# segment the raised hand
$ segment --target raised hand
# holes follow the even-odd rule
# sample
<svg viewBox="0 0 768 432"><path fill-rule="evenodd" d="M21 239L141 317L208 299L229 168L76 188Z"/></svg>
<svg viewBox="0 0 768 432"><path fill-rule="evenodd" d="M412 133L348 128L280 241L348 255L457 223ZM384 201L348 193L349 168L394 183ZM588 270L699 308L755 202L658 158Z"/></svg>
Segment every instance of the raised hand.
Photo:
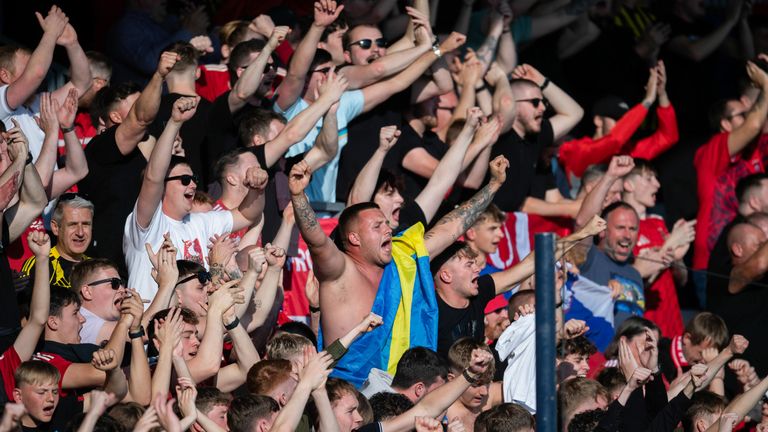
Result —
<svg viewBox="0 0 768 432"><path fill-rule="evenodd" d="M157 412L154 407L150 405L145 411L144 413L134 426L133 432L148 432L156 428L161 427L158 419Z"/></svg>
<svg viewBox="0 0 768 432"><path fill-rule="evenodd" d="M483 117L483 113L481 109L477 107L471 107L467 109L465 125L463 127L471 129L474 131L480 124Z"/></svg>
<svg viewBox="0 0 768 432"><path fill-rule="evenodd" d="M102 371L109 371L114 369L118 367L117 359L115 355L115 351L111 349L99 349L93 353L91 364L95 368Z"/></svg>
<svg viewBox="0 0 768 432"><path fill-rule="evenodd" d="M161 78L165 78L167 75L173 68L176 62L180 60L180 56L176 53L172 52L163 52L158 63L157 72Z"/></svg>
<svg viewBox="0 0 768 432"><path fill-rule="evenodd" d="M314 1L314 19L313 24L322 27L327 27L333 23L337 19L344 8L341 4L337 5L336 1L329 0Z"/></svg>
<svg viewBox="0 0 768 432"><path fill-rule="evenodd" d="M311 170L308 164L304 159L293 166L289 174L288 184L291 195L299 195L303 194L310 181Z"/></svg>
<svg viewBox="0 0 768 432"><path fill-rule="evenodd" d="M121 319L124 319L128 323L130 332L135 332L139 331L141 325L141 321L144 311L144 306L141 298L137 291L133 289L128 289L120 305L121 314Z"/></svg>
<svg viewBox="0 0 768 432"><path fill-rule="evenodd" d="M29 151L28 141L26 136L21 129L19 123L12 117L11 121L14 126L2 135L7 144L8 153L13 162L18 161L20 163L25 162Z"/></svg>
<svg viewBox="0 0 768 432"><path fill-rule="evenodd" d="M414 36L416 41L416 45L421 46L432 46L434 40L434 36L429 19L426 15L422 13L418 10L410 6L406 6L406 12L410 17L414 30Z"/></svg>
<svg viewBox="0 0 768 432"><path fill-rule="evenodd" d="M78 89L73 87L69 91L64 101L64 103L59 106L56 112L58 122L61 128L66 129L71 128L74 124L77 113L78 103Z"/></svg>
<svg viewBox="0 0 768 432"><path fill-rule="evenodd" d="M485 75L485 80L490 84L495 87L498 82L503 79L507 79L506 75L497 62L492 62L488 70Z"/></svg>
<svg viewBox="0 0 768 432"><path fill-rule="evenodd" d="M319 281L312 271L310 271L307 278L304 289L305 295L307 298L309 306L313 308L317 308L320 306L319 301Z"/></svg>
<svg viewBox="0 0 768 432"><path fill-rule="evenodd" d="M27 414L23 404L19 403L9 403L4 404L4 411L0 425L0 430L9 432L18 429L19 423L24 415Z"/></svg>
<svg viewBox="0 0 768 432"><path fill-rule="evenodd" d="M226 283L217 288L209 297L208 314L214 316L218 316L222 315L236 304L243 304L245 301L243 293L244 288L237 286L241 279L236 279Z"/></svg>
<svg viewBox="0 0 768 432"><path fill-rule="evenodd" d="M732 336L731 340L728 347L734 355L743 354L749 346L749 342L744 336L736 334Z"/></svg>
<svg viewBox="0 0 768 432"><path fill-rule="evenodd" d="M389 151L396 144L401 133L397 126L385 126L380 129L379 140L379 149L385 152Z"/></svg>
<svg viewBox="0 0 768 432"><path fill-rule="evenodd" d="M271 36L275 26L273 21L269 15L261 14L252 20L249 25L249 30L262 36L265 38L267 38Z"/></svg>
<svg viewBox="0 0 768 432"><path fill-rule="evenodd" d="M656 68L657 74L657 91L661 105L665 104L663 98L668 98L666 89L667 79L665 64L662 60L658 60Z"/></svg>
<svg viewBox="0 0 768 432"><path fill-rule="evenodd" d="M180 421L173 410L174 399L163 400L166 399L159 394L153 401L153 406L156 410L159 423L166 432L182 432Z"/></svg>
<svg viewBox="0 0 768 432"><path fill-rule="evenodd" d="M696 220L686 221L684 219L680 219L675 223L672 231L665 241L664 246L670 248L674 251L675 259L679 260L684 257L695 238L695 230Z"/></svg>
<svg viewBox="0 0 768 432"><path fill-rule="evenodd" d="M747 72L750 79L754 84L756 86L762 89L768 88L768 74L761 68L754 63L748 60L747 65ZM764 55L762 53L759 57Z"/></svg>
<svg viewBox="0 0 768 432"><path fill-rule="evenodd" d="M99 415L103 415L109 405L114 399L114 395L100 390L92 390L90 393L90 407L88 412L95 412Z"/></svg>
<svg viewBox="0 0 768 432"><path fill-rule="evenodd" d="M224 265L227 264L237 251L237 242L231 235L231 233L225 233L221 235L215 234L210 238L208 247L209 251L208 256L210 263L215 263Z"/></svg>
<svg viewBox="0 0 768 432"><path fill-rule="evenodd" d="M534 306L530 304L524 304L519 306L517 312L516 310L513 316L513 321L516 321L521 318L528 315L535 313L535 306Z"/></svg>
<svg viewBox="0 0 768 432"><path fill-rule="evenodd" d="M47 261L51 247L50 239L47 233L44 231L31 230L29 233L27 238L30 249L38 260L45 260Z"/></svg>
<svg viewBox="0 0 768 432"><path fill-rule="evenodd" d="M372 312L371 311L355 328L362 334L367 333L373 330L383 324L383 320L382 317Z"/></svg>
<svg viewBox="0 0 768 432"><path fill-rule="evenodd" d="M589 236L593 236L598 234L604 231L607 227L607 222L598 215L594 215L590 220L581 230L585 235Z"/></svg>
<svg viewBox="0 0 768 432"><path fill-rule="evenodd" d="M492 362L494 361L493 356L490 352L484 349L474 349L471 354L471 358L467 369L473 374L477 375L481 375L485 373Z"/></svg>
<svg viewBox="0 0 768 432"><path fill-rule="evenodd" d="M740 419L738 413L729 412L727 413L723 413L720 418L719 423L719 432L731 432L736 425Z"/></svg>
<svg viewBox="0 0 768 432"><path fill-rule="evenodd" d="M274 246L268 242L265 248L265 254L267 265L272 268L281 268L284 266L286 259L286 255L285 250L279 247Z"/></svg>
<svg viewBox="0 0 768 432"><path fill-rule="evenodd" d="M460 33L456 32L452 32L440 45L440 49L443 54L453 51L457 49L463 45L466 41L466 36Z"/></svg>
<svg viewBox="0 0 768 432"><path fill-rule="evenodd" d="M634 390L644 385L652 379L652 373L649 369L638 367L633 372L628 381L627 379L627 385L630 389Z"/></svg>
<svg viewBox="0 0 768 432"><path fill-rule="evenodd" d="M498 188L503 184L506 179L506 171L510 165L508 160L504 156L500 155L491 161L489 165L489 169L491 176L490 184L495 184Z"/></svg>
<svg viewBox="0 0 768 432"><path fill-rule="evenodd" d="M691 377L693 386L696 391L701 388L705 381L708 368L705 364L696 364L691 367L690 372Z"/></svg>
<svg viewBox="0 0 768 432"><path fill-rule="evenodd" d="M645 340L640 342L638 345L638 350L640 357L641 365L652 371L656 371L658 367L658 344L656 332L646 328L645 333Z"/></svg>
<svg viewBox="0 0 768 432"><path fill-rule="evenodd" d="M633 374L638 367L637 361L632 353L627 340L625 336L619 339L619 357L618 359L619 367L626 380L629 381Z"/></svg>
<svg viewBox="0 0 768 432"><path fill-rule="evenodd" d="M565 339L572 339L582 335L586 333L589 329L585 321L581 320L574 319L570 319L564 324L563 329L563 335Z"/></svg>
<svg viewBox="0 0 768 432"><path fill-rule="evenodd" d="M658 80L657 67L652 67L649 72L649 77L645 88L646 92L645 97L642 102L645 104L650 105L656 100L657 94L658 84Z"/></svg>
<svg viewBox="0 0 768 432"><path fill-rule="evenodd" d="M349 84L347 78L342 74L337 74L335 71L335 67L331 67L324 82L319 86L319 95L328 97L334 101L338 101L343 93L347 90Z"/></svg>
<svg viewBox="0 0 768 432"><path fill-rule="evenodd" d="M197 411L195 403L198 392L193 381L187 377L179 377L178 382L179 383L176 387L176 393L178 397L178 402L180 411L185 417L195 415Z"/></svg>
<svg viewBox="0 0 768 432"><path fill-rule="evenodd" d="M432 418L426 417L415 417L415 432L442 432L442 427L441 422L437 420Z"/></svg>
<svg viewBox="0 0 768 432"><path fill-rule="evenodd" d="M255 189L259 191L264 191L267 185L269 178L267 172L258 166L253 166L248 168L246 172L246 176L244 180L244 185L252 189Z"/></svg>
<svg viewBox="0 0 768 432"><path fill-rule="evenodd" d="M190 38L189 42L195 49L198 53L205 54L214 52L213 44L209 36L205 35L200 35Z"/></svg>
<svg viewBox="0 0 768 432"><path fill-rule="evenodd" d="M253 271L262 276L266 269L267 260L266 259L266 254L264 248L256 247L248 250L248 270Z"/></svg>
<svg viewBox="0 0 768 432"><path fill-rule="evenodd" d="M39 127L49 136L54 136L58 137L59 123L57 113L59 106L58 102L47 92L41 93L40 107Z"/></svg>
<svg viewBox="0 0 768 432"><path fill-rule="evenodd" d="M540 86L544 83L545 77L537 69L530 65L526 64L522 64L517 66L512 73L513 78L518 79L525 79L533 82Z"/></svg>
<svg viewBox="0 0 768 432"><path fill-rule="evenodd" d="M708 364L714 360L717 356L719 353L716 347L710 347L706 348L701 351L702 360L704 364Z"/></svg>
<svg viewBox="0 0 768 432"><path fill-rule="evenodd" d="M175 101L172 110L171 117L174 122L181 123L188 121L194 116L200 97L196 96L197 97L181 97Z"/></svg>
<svg viewBox="0 0 768 432"><path fill-rule="evenodd" d="M273 51L286 39L287 35L291 33L291 29L286 26L278 26L273 29L271 34L267 43L268 48Z"/></svg>
<svg viewBox="0 0 768 432"><path fill-rule="evenodd" d="M465 62L459 76L459 83L464 87L472 86L476 88L482 86L482 79L484 68L483 64L478 60L470 62Z"/></svg>
<svg viewBox="0 0 768 432"><path fill-rule="evenodd" d="M53 5L44 19L39 12L35 12L39 24L45 33L55 35L58 43L58 39L62 36L69 21L69 19L63 11L58 7Z"/></svg>
<svg viewBox="0 0 768 432"><path fill-rule="evenodd" d="M501 123L498 116L493 116L479 127L475 133L474 140L475 142L484 148L494 144L497 142L501 129Z"/></svg>
<svg viewBox="0 0 768 432"><path fill-rule="evenodd" d="M620 178L624 176L630 172L634 167L634 159L630 156L614 156L611 160L608 168L606 174L612 177L616 178Z"/></svg>
<svg viewBox="0 0 768 432"><path fill-rule="evenodd" d="M332 370L330 367L333 362L333 358L329 353L322 351L312 356L305 364L300 373L300 381L307 381L310 385L312 390L316 390L324 385L328 376Z"/></svg>
<svg viewBox="0 0 768 432"><path fill-rule="evenodd" d="M155 329L153 343L159 352L163 347L170 348L172 352L177 345L181 346L181 338L183 327L183 321L180 308L171 308L163 321L159 320L154 320L154 327Z"/></svg>
<svg viewBox="0 0 768 432"><path fill-rule="evenodd" d="M18 189L19 180L21 172L15 172L4 184L0 185L0 212L5 210L13 199Z"/></svg>

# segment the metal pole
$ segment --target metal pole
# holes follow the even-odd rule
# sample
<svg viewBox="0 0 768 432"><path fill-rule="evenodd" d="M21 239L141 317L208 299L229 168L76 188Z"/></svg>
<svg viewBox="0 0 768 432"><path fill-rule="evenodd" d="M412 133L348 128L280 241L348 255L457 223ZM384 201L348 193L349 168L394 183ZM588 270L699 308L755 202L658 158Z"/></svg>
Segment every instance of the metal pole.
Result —
<svg viewBox="0 0 768 432"><path fill-rule="evenodd" d="M555 265L554 254L555 238L553 233L541 233L535 235L535 278L536 286L535 290L536 306L536 359L537 401L536 414L537 432L556 432L558 422L557 413L555 364L556 360L555 319Z"/></svg>

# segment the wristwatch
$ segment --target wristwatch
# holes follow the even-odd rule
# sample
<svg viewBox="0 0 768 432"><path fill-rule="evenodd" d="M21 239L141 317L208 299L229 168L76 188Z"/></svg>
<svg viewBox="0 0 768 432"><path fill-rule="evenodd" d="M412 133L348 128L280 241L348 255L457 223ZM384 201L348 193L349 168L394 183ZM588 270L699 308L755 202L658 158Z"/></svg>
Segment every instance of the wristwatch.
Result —
<svg viewBox="0 0 768 432"><path fill-rule="evenodd" d="M143 326L140 326L139 330L135 332L130 332L129 330L129 337L131 340L139 338L143 338L145 335L145 330Z"/></svg>

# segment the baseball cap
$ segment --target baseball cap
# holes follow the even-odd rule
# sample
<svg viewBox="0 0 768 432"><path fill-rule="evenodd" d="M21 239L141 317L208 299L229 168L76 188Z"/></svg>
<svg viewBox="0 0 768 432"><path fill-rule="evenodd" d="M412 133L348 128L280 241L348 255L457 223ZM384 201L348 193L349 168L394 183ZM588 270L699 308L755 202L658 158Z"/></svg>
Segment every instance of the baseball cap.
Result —
<svg viewBox="0 0 768 432"><path fill-rule="evenodd" d="M484 310L484 314L488 314L507 307L508 305L508 301L504 294L499 294L488 302Z"/></svg>
<svg viewBox="0 0 768 432"><path fill-rule="evenodd" d="M430 260L430 270L433 276L435 275L446 262L452 258L462 249L466 246L466 243L462 241L456 241L450 245L442 252Z"/></svg>
<svg viewBox="0 0 768 432"><path fill-rule="evenodd" d="M617 96L605 96L597 101L593 106L593 115L595 116L608 117L617 120L623 116L629 109L629 105Z"/></svg>

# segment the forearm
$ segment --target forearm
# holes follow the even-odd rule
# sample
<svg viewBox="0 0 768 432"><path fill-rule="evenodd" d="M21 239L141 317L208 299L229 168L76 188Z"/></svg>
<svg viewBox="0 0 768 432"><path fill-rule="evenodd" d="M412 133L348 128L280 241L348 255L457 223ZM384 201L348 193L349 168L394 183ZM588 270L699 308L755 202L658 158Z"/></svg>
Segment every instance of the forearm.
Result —
<svg viewBox="0 0 768 432"><path fill-rule="evenodd" d="M488 169L488 165L490 161L492 147L488 146L483 149L469 169L469 171L466 175L463 184L464 187L472 189L476 189L480 187L486 175Z"/></svg>
<svg viewBox="0 0 768 432"><path fill-rule="evenodd" d="M549 100L552 108L556 114L550 120L554 130L554 139L557 140L569 131L580 121L584 114L583 108L572 98L555 84L551 82L542 92L543 96Z"/></svg>
<svg viewBox="0 0 768 432"><path fill-rule="evenodd" d="M329 239L318 223L316 216L308 201L306 194L302 193L298 195L292 195L291 198L294 209L295 219L303 238L309 247L319 247L325 244Z"/></svg>
<svg viewBox="0 0 768 432"><path fill-rule="evenodd" d="M318 413L319 421L319 430L323 432L339 432L339 426L337 421L325 387L322 387L313 391L311 395L315 403L315 406Z"/></svg>
<svg viewBox="0 0 768 432"><path fill-rule="evenodd" d="M714 31L708 35L698 38L693 41L687 40L688 47L681 53L695 61L700 61L706 58L719 48L723 41L727 38L735 24L733 21L726 21Z"/></svg>
<svg viewBox="0 0 768 432"><path fill-rule="evenodd" d="M151 390L151 395L162 395L165 400L167 396L170 388L171 372L173 355L171 347L166 347L164 344L161 348L158 356L158 360L152 377ZM166 344L173 343L169 341Z"/></svg>
<svg viewBox="0 0 768 432"><path fill-rule="evenodd" d="M735 397L723 412L736 413L739 419L743 418L761 399L768 389L768 377L765 377L758 385L747 391ZM717 430L717 422L714 425L707 429L708 432Z"/></svg>
<svg viewBox="0 0 768 432"><path fill-rule="evenodd" d="M41 265L35 265L34 283L30 305L28 324L34 324L42 327L46 322L49 315L50 290L49 286L50 270L47 264L49 257L47 256L36 256L36 261Z"/></svg>
<svg viewBox="0 0 768 432"><path fill-rule="evenodd" d="M128 384L125 375L120 367L116 367L116 368L106 372L106 379L104 387L104 392L115 395L115 401L121 401L128 393Z"/></svg>
<svg viewBox="0 0 768 432"><path fill-rule="evenodd" d="M236 304L235 308L236 312L235 315L240 319L242 319L246 312L254 294L255 288L257 282L258 274L256 270L248 269L243 275L239 283L239 286L244 287L243 296L245 301L241 304Z"/></svg>
<svg viewBox="0 0 768 432"><path fill-rule="evenodd" d="M151 318L158 312L162 310L167 309L170 305L171 300L174 293L175 281L171 282L167 282L159 285L158 290L142 317L142 324L145 328L145 329L149 327Z"/></svg>
<svg viewBox="0 0 768 432"><path fill-rule="evenodd" d="M550 202L536 198L527 197L524 202L521 210L526 213L537 214L543 216L562 216L573 217L578 210L575 206L574 201L569 200L565 200L561 202Z"/></svg>
<svg viewBox="0 0 768 432"><path fill-rule="evenodd" d="M738 27L738 32L741 51L742 57L744 59L750 59L755 57L755 47L751 29L747 20L743 19L739 23Z"/></svg>
<svg viewBox="0 0 768 432"><path fill-rule="evenodd" d="M598 182L594 189L584 198L582 205L575 219L575 225L578 229L582 227L594 216L600 214L604 200L614 181L619 180L612 176L605 174Z"/></svg>
<svg viewBox="0 0 768 432"><path fill-rule="evenodd" d="M188 365L192 374L193 382L198 383L216 374L219 370L223 344L223 336L224 330L221 317L222 311L209 309L206 321L205 335L198 349L198 354L190 360Z"/></svg>
<svg viewBox="0 0 768 432"><path fill-rule="evenodd" d="M506 78L498 80L495 85L492 101L493 113L500 115L502 123L502 131L508 130L514 120L516 114L515 101L509 82Z"/></svg>
<svg viewBox="0 0 768 432"><path fill-rule="evenodd" d="M489 31L483 43L476 52L477 57L484 65L484 70L488 68L494 59L499 41L503 30L503 17L493 12Z"/></svg>
<svg viewBox="0 0 768 432"><path fill-rule="evenodd" d="M249 328L254 329L264 325L271 310L276 297L279 285L281 272L281 268L275 267L269 267L261 285L254 295L253 305L254 309L249 326Z"/></svg>
<svg viewBox="0 0 768 432"><path fill-rule="evenodd" d="M141 405L145 406L150 404L152 397L151 388L152 382L150 369L142 338L135 338L131 340L131 351L130 374L128 385L131 399Z"/></svg>
<svg viewBox="0 0 768 432"><path fill-rule="evenodd" d="M491 202L500 185L491 180L491 182L479 191L469 200L445 216L430 230L425 234L424 238L431 256L434 256L465 233L468 228L474 223L479 215Z"/></svg>
<svg viewBox="0 0 768 432"><path fill-rule="evenodd" d="M281 248L284 250L288 250L290 246L290 242L293 230L295 223L293 219L289 220L283 219L279 228L272 242L274 246Z"/></svg>
<svg viewBox="0 0 768 432"><path fill-rule="evenodd" d="M366 163L363 168L357 176L350 190L347 204L352 205L363 202L371 201L375 193L375 187L386 155L386 151L378 147L374 154Z"/></svg>
<svg viewBox="0 0 768 432"><path fill-rule="evenodd" d="M499 40L499 46L496 61L505 74L509 74L517 65L518 60L515 43L513 39L511 31L505 27Z"/></svg>
<svg viewBox="0 0 768 432"><path fill-rule="evenodd" d="M230 112L234 113L244 107L249 97L256 92L262 80L264 69L272 52L267 44L258 56L243 72L234 85L229 95L228 100Z"/></svg>
<svg viewBox="0 0 768 432"><path fill-rule="evenodd" d="M334 102L329 96L322 96L314 102L292 119L275 139L267 143L265 149L265 154L267 166L271 167L295 144L299 142L314 128L318 121L328 110Z"/></svg>
<svg viewBox="0 0 768 432"><path fill-rule="evenodd" d="M159 73L155 72L147 85L143 90L129 113L129 117L134 116L137 124L142 126L147 127L153 122L157 114L159 108L163 85L163 78Z"/></svg>
<svg viewBox="0 0 768 432"><path fill-rule="evenodd" d="M250 368L260 360L259 355L255 347L253 342L242 325L238 325L233 329L228 332L233 344L235 350L237 354L237 362L241 375L243 384L245 382L245 378Z"/></svg>
<svg viewBox="0 0 768 432"><path fill-rule="evenodd" d="M76 42L66 47L67 54L70 64L70 72L71 76L70 81L75 88L77 88L79 95L83 95L90 87L92 83L92 77L87 56L79 43ZM59 102L63 102L62 98Z"/></svg>
<svg viewBox="0 0 768 432"><path fill-rule="evenodd" d="M462 120L466 118L467 110L475 106L476 98L476 90L474 87L474 83L464 83L461 89L460 97L456 106L453 111L447 126L449 126L454 122L458 120Z"/></svg>
<svg viewBox="0 0 768 432"><path fill-rule="evenodd" d="M472 131L465 127L440 161L433 173L430 177L428 183L415 199L416 203L420 206L428 221L434 217L441 204L446 193L455 182L459 175L465 168L465 163L470 141L472 138Z"/></svg>
<svg viewBox="0 0 768 432"><path fill-rule="evenodd" d="M24 166L24 171L22 183L19 192L19 201L16 206L16 211L14 216L8 221L9 227L9 242L12 242L22 235L32 221L41 214L48 202L47 196L43 187L39 176L35 167L31 164Z"/></svg>
<svg viewBox="0 0 768 432"><path fill-rule="evenodd" d="M247 221L245 226L238 226L234 229L239 229L256 224L262 219L265 206L265 195L263 190L254 189L250 189L244 200L240 205L237 210Z"/></svg>
<svg viewBox="0 0 768 432"><path fill-rule="evenodd" d="M31 55L27 64L19 79L9 86L7 95L6 96L8 105L12 109L16 109L29 99L37 90L44 80L52 61L53 53L55 48L56 36L49 33L44 33L38 45Z"/></svg>
<svg viewBox="0 0 768 432"><path fill-rule="evenodd" d="M121 364L124 356L126 343L127 343L129 327L124 321L121 320L117 322L109 339L103 349L110 349L114 351L115 357L118 364Z"/></svg>
<svg viewBox="0 0 768 432"><path fill-rule="evenodd" d="M84 417L77 430L77 432L93 432L95 427L98 420L101 416L100 413L94 410L89 410Z"/></svg>
<svg viewBox="0 0 768 432"><path fill-rule="evenodd" d="M153 148L150 158L147 165L144 182L150 182L156 185L163 185L172 156L173 143L182 125L183 124L170 119L164 129Z"/></svg>
<svg viewBox="0 0 768 432"><path fill-rule="evenodd" d="M306 155L305 159L309 165L312 172L314 172L332 160L336 155L338 151L338 125L336 113L328 111L323 118L323 125L320 132L317 137L313 146Z"/></svg>
<svg viewBox="0 0 768 432"><path fill-rule="evenodd" d="M419 45L388 54L365 66L350 66L347 68L352 68L348 74L345 67L345 73L350 79L350 89L356 89L361 88L374 83L401 71L418 59L421 55L430 50L430 45Z"/></svg>
<svg viewBox="0 0 768 432"><path fill-rule="evenodd" d="M72 172L76 176L80 176L81 180L88 172L88 165L87 160L84 154L83 148L74 130L63 134L66 154L66 169Z"/></svg>
<svg viewBox="0 0 768 432"><path fill-rule="evenodd" d="M469 28L472 11L472 2L468 2L465 0L463 0L454 27L454 31L464 34L467 34Z"/></svg>
<svg viewBox="0 0 768 432"><path fill-rule="evenodd" d="M309 397L311 389L307 383L300 381L286 405L281 409L269 432L292 432L296 430Z"/></svg>
<svg viewBox="0 0 768 432"><path fill-rule="evenodd" d="M193 381L192 375L186 362L183 357L179 356L174 356L172 364L178 378L185 377Z"/></svg>
<svg viewBox="0 0 768 432"><path fill-rule="evenodd" d="M34 164L39 176L42 185L45 190L50 192L57 155L56 149L58 140L58 133L52 131L45 134L43 142L42 148Z"/></svg>

